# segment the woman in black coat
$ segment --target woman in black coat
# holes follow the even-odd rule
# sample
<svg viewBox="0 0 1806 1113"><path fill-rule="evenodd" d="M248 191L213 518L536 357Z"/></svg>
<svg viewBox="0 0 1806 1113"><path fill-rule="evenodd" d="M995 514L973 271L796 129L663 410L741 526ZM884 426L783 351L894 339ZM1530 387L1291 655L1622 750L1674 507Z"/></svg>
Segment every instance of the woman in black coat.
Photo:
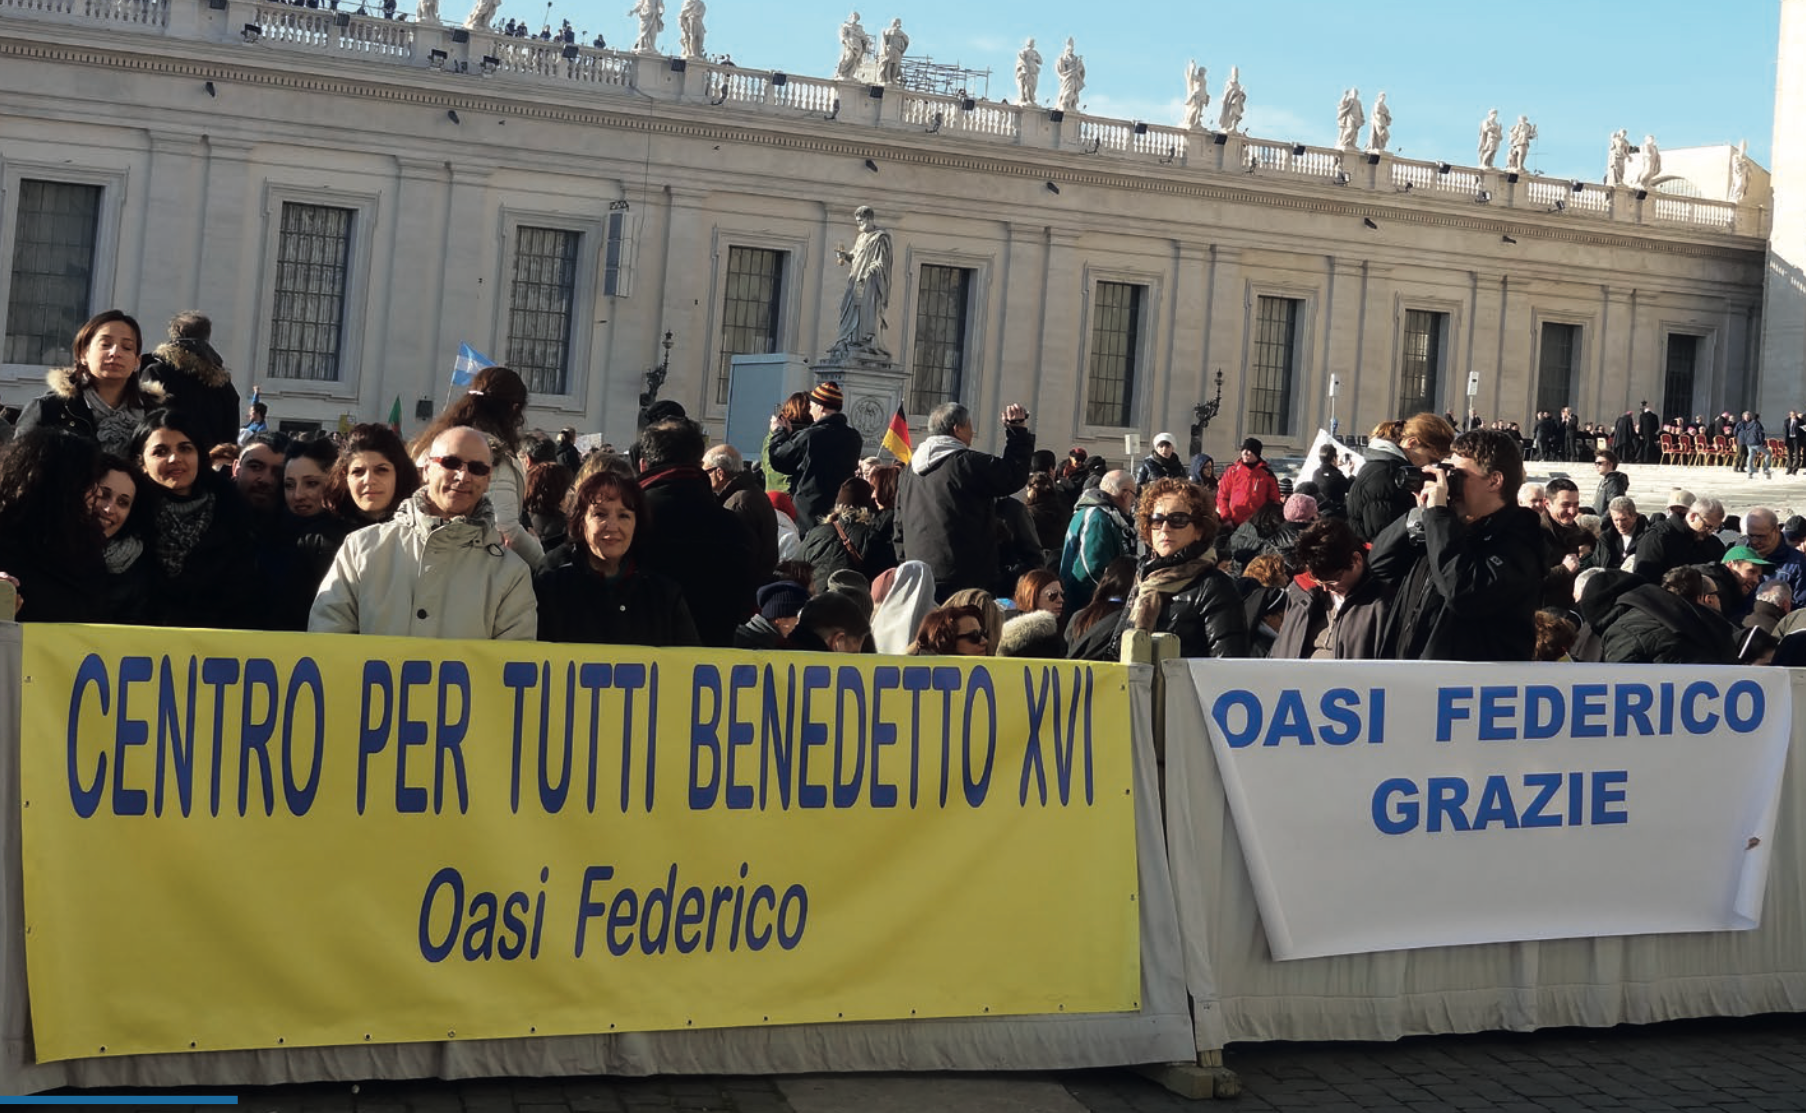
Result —
<svg viewBox="0 0 1806 1113"><path fill-rule="evenodd" d="M873 501L871 486L855 476L841 483L833 510L803 537L803 557L813 568L815 594L827 591L829 578L834 572L846 569L858 572L870 580L894 563L889 535L880 531L877 508Z"/></svg>
<svg viewBox="0 0 1806 1113"><path fill-rule="evenodd" d="M1360 538L1371 543L1385 527L1416 505L1415 489L1399 484L1400 474L1447 458L1456 433L1447 420L1433 413L1420 413L1406 420L1386 421L1373 430L1366 452L1366 461L1351 482L1347 497L1347 518Z"/></svg>
<svg viewBox="0 0 1806 1113"><path fill-rule="evenodd" d="M0 572L17 581L18 601L17 621L72 622L109 622L104 603L105 570L102 561L102 531L87 509L91 489L99 475L101 452L90 442L64 430L40 427L8 443L0 457ZM13 620L16 615L6 612L0 620Z"/></svg>
<svg viewBox="0 0 1806 1113"><path fill-rule="evenodd" d="M640 485L606 470L588 476L577 489L569 522L570 562L543 569L533 580L538 603L539 641L671 647L701 644L682 591L676 582L638 566L634 554L650 525Z"/></svg>
<svg viewBox="0 0 1806 1113"><path fill-rule="evenodd" d="M146 360L142 370L143 381L163 389L167 405L191 415L192 432L204 455L217 445L236 443L241 399L220 356L210 344L211 326L210 318L193 310L176 315L168 324L169 341L160 345Z"/></svg>
<svg viewBox="0 0 1806 1113"><path fill-rule="evenodd" d="M77 333L72 348L74 360L72 367L52 369L47 376L48 391L25 406L14 431L18 437L39 426L65 429L98 444L103 450L125 456L138 425L146 413L165 404L163 389L140 378L142 335L136 320L119 310L108 310L89 319Z"/></svg>
<svg viewBox="0 0 1806 1113"><path fill-rule="evenodd" d="M191 430L193 419L184 413L163 408L148 415L132 439L131 461L155 492L149 523L149 556L155 560L156 588L147 619L153 624L169 627L256 629L267 627L259 586L252 517L230 479L206 466L204 453Z"/></svg>
<svg viewBox="0 0 1806 1113"><path fill-rule="evenodd" d="M1219 522L1201 487L1184 480L1161 479L1147 486L1141 493L1137 515L1138 530L1150 549L1119 618L1108 659L1119 660L1121 638L1131 630L1168 633L1178 637L1181 657L1249 657L1249 637L1243 600L1232 578L1220 569L1210 555Z"/></svg>

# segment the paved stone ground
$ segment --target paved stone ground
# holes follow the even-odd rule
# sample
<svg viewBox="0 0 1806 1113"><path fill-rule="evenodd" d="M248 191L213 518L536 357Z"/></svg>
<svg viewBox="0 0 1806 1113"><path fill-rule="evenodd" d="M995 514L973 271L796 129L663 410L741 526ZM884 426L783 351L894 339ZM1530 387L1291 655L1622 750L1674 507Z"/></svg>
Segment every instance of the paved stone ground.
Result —
<svg viewBox="0 0 1806 1113"><path fill-rule="evenodd" d="M1806 1015L1782 1015L1734 1020L1690 1021L1643 1027L1407 1039L1393 1043L1243 1045L1229 1049L1225 1063L1240 1076L1244 1094L1221 1107L1239 1113L1638 1113L1798 1113L1806 1109ZM785 1113L1166 1113L1213 1108L1179 1098L1130 1070L1047 1073L512 1080L305 1085L241 1090L239 1108L259 1113Z"/></svg>

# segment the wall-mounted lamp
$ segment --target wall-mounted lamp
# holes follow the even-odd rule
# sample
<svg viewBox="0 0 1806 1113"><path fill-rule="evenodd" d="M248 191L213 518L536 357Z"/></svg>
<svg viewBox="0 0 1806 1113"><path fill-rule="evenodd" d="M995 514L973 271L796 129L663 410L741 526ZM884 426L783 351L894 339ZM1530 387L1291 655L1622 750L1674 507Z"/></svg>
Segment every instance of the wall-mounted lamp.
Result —
<svg viewBox="0 0 1806 1113"><path fill-rule="evenodd" d="M1059 188L1055 182L1050 180L1045 183L1045 187L1048 192L1057 195L1061 192Z"/></svg>
<svg viewBox="0 0 1806 1113"><path fill-rule="evenodd" d="M1515 184L1519 182L1520 178L1519 172L1514 171L1506 173L1506 181L1511 184Z"/></svg>
<svg viewBox="0 0 1806 1113"><path fill-rule="evenodd" d="M1489 190L1481 189L1476 192L1473 199L1477 203L1489 203L1492 198Z"/></svg>
<svg viewBox="0 0 1806 1113"><path fill-rule="evenodd" d="M1136 121L1133 126L1134 133L1138 135L1144 135L1148 132L1148 127L1145 122L1140 121Z"/></svg>
<svg viewBox="0 0 1806 1113"><path fill-rule="evenodd" d="M1440 175L1446 175L1450 173L1452 165L1446 162L1442 162L1437 165L1436 172Z"/></svg>
<svg viewBox="0 0 1806 1113"><path fill-rule="evenodd" d="M493 75L499 67L500 63L500 59L491 55L485 55L481 60L481 73L485 76Z"/></svg>
<svg viewBox="0 0 1806 1113"><path fill-rule="evenodd" d="M776 87L783 87L787 85L788 78L786 73L782 72L773 72L770 79L771 84Z"/></svg>
<svg viewBox="0 0 1806 1113"><path fill-rule="evenodd" d="M973 111L976 106L976 102L974 98L967 96L962 98L960 107L962 111Z"/></svg>
<svg viewBox="0 0 1806 1113"><path fill-rule="evenodd" d="M447 52L441 49L432 49L429 54L429 65L431 69L442 71L446 64L448 57Z"/></svg>
<svg viewBox="0 0 1806 1113"><path fill-rule="evenodd" d="M260 25L253 23L248 23L244 25L242 32L242 39L248 44L254 44L258 42L262 36L263 31Z"/></svg>
<svg viewBox="0 0 1806 1113"><path fill-rule="evenodd" d="M1299 143L1294 143L1291 150L1292 156L1303 156L1306 152L1306 145Z"/></svg>
<svg viewBox="0 0 1806 1113"><path fill-rule="evenodd" d="M1507 234L1503 234L1501 237L1501 242L1514 245L1518 242L1514 238Z"/></svg>
<svg viewBox="0 0 1806 1113"><path fill-rule="evenodd" d="M1057 124L1063 121L1064 117L1064 112L1058 108L1049 110L1049 117L1050 121Z"/></svg>
<svg viewBox="0 0 1806 1113"><path fill-rule="evenodd" d="M1579 180L1574 180L1571 184L1571 191L1576 194L1580 193L1585 189L1585 183Z"/></svg>
<svg viewBox="0 0 1806 1113"><path fill-rule="evenodd" d="M1381 153L1377 152L1369 152L1366 156L1367 165L1378 165L1381 160Z"/></svg>

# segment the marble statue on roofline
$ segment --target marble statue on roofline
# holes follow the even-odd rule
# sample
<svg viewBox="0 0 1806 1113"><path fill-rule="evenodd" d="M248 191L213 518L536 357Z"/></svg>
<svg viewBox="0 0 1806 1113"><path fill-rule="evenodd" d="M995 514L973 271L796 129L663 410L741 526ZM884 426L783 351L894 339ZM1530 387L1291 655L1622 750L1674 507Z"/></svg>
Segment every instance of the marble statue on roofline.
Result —
<svg viewBox="0 0 1806 1113"><path fill-rule="evenodd" d="M1187 90L1183 125L1187 130L1198 131L1203 130L1203 115L1210 102L1210 96L1207 89L1207 73L1205 68L1198 66L1194 60L1189 60L1185 74Z"/></svg>
<svg viewBox="0 0 1806 1113"><path fill-rule="evenodd" d="M435 26L441 23L438 0L418 0L415 17L416 23L431 26Z"/></svg>
<svg viewBox="0 0 1806 1113"><path fill-rule="evenodd" d="M1245 109L1246 101L1245 90L1239 81L1239 67L1232 66L1231 73L1222 93L1220 108L1219 131L1226 133L1233 133L1239 130Z"/></svg>
<svg viewBox="0 0 1806 1113"><path fill-rule="evenodd" d="M1731 156L1730 175L1728 193L1728 200L1737 203L1743 202L1747 196L1749 187L1751 164L1747 154L1747 140L1742 140Z"/></svg>
<svg viewBox="0 0 1806 1113"><path fill-rule="evenodd" d="M862 205L853 212L859 235L850 251L836 247L836 263L850 268L840 311L838 336L828 355L829 362L840 363L850 358L862 358L890 362L890 353L881 344L891 280L893 253L890 233L878 226L874 210Z"/></svg>
<svg viewBox="0 0 1806 1113"><path fill-rule="evenodd" d="M900 17L881 33L881 56L878 83L884 85L899 85L902 81L902 62L910 41L908 36L902 29Z"/></svg>
<svg viewBox="0 0 1806 1113"><path fill-rule="evenodd" d="M1337 113L1338 136L1337 147L1342 150L1352 150L1357 146L1359 129L1365 122L1365 116L1357 88L1350 87L1343 95L1339 103Z"/></svg>
<svg viewBox="0 0 1806 1113"><path fill-rule="evenodd" d="M627 14L638 17L640 25L639 34L634 47L634 52L644 54L657 54L657 37L664 30L664 0L637 0L635 6L629 9Z"/></svg>
<svg viewBox="0 0 1806 1113"><path fill-rule="evenodd" d="M500 0L476 0L463 25L468 29L489 30L493 16L498 8Z"/></svg>
<svg viewBox="0 0 1806 1113"><path fill-rule="evenodd" d="M1609 139L1607 168L1604 180L1607 187L1623 187L1626 183L1626 170L1631 149L1627 136L1627 129L1619 128Z"/></svg>
<svg viewBox="0 0 1806 1113"><path fill-rule="evenodd" d="M1085 67L1082 57L1076 55L1074 40L1069 37L1063 52L1056 61L1056 73L1059 79L1057 107L1063 112L1077 112L1079 105L1079 98L1085 85Z"/></svg>
<svg viewBox="0 0 1806 1113"><path fill-rule="evenodd" d="M1640 154L1640 163L1636 183L1639 188L1646 190L1653 189L1656 181L1661 174L1662 164L1660 152L1653 135L1646 135Z"/></svg>
<svg viewBox="0 0 1806 1113"><path fill-rule="evenodd" d="M1035 47L1035 39L1029 38L1018 55L1015 69L1019 105L1032 106L1037 104L1037 89L1043 58Z"/></svg>
<svg viewBox="0 0 1806 1113"><path fill-rule="evenodd" d="M871 48L871 38L860 23L860 13L854 10L840 29L841 50L834 78L840 81L852 81L857 79L859 70Z"/></svg>
<svg viewBox="0 0 1806 1113"><path fill-rule="evenodd" d="M681 54L685 59L700 60L705 57L704 49L706 8L703 0L684 0L679 16Z"/></svg>
<svg viewBox="0 0 1806 1113"><path fill-rule="evenodd" d="M1521 173L1525 172L1529 143L1538 135L1534 125L1529 123L1526 115L1520 115L1510 132L1507 171Z"/></svg>
<svg viewBox="0 0 1806 1113"><path fill-rule="evenodd" d="M1480 127L1480 135L1478 153L1480 167L1488 169L1494 168L1496 156L1503 137L1503 130L1498 118L1498 109L1491 109Z"/></svg>
<svg viewBox="0 0 1806 1113"><path fill-rule="evenodd" d="M1386 93L1382 91L1378 94L1374 104L1370 121L1370 132L1367 150L1371 152L1382 152L1386 150L1389 141L1392 118L1386 99Z"/></svg>

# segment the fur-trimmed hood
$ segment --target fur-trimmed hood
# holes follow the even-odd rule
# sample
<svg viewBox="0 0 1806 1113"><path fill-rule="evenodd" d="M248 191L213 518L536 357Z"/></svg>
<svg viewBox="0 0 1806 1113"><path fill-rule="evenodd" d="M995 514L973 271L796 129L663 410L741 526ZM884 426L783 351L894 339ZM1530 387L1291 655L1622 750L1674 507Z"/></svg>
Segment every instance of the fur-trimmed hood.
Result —
<svg viewBox="0 0 1806 1113"><path fill-rule="evenodd" d="M185 337L168 341L158 346L152 354L176 369L191 376L202 386L214 388L230 385L231 377L221 358L206 340Z"/></svg>
<svg viewBox="0 0 1806 1113"><path fill-rule="evenodd" d="M79 397L82 389L78 382L79 369L72 366L51 369L46 376L47 385L51 393L67 401L72 401ZM128 395L135 392L138 407L148 411L166 403L167 395L163 388L157 384L146 382L135 372L127 384Z"/></svg>

